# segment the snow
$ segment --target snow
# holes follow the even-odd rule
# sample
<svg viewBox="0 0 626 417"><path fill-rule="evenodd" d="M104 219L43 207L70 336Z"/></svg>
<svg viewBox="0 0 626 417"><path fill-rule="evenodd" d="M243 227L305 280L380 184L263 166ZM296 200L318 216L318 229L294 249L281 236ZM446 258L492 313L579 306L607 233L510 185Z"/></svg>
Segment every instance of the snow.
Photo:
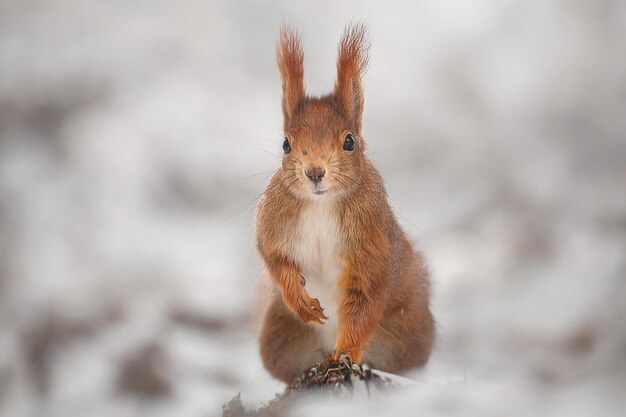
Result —
<svg viewBox="0 0 626 417"><path fill-rule="evenodd" d="M341 405L342 415L624 415L626 379L626 118L625 77L626 3L610 0L500 2L489 0L468 3L431 0L417 2L331 1L312 2L82 1L0 2L0 416L170 416L221 415L221 405L242 390L244 403L267 401L283 388L263 370L256 344L262 265L254 249L253 208L272 170L278 166L282 139L279 83L274 54L279 25L285 20L298 26L304 37L307 89L314 94L330 91L334 81L336 45L346 23L362 19L369 25L372 43L370 67L365 79L366 103L364 130L370 155L383 173L394 209L407 232L423 250L433 276L432 308L438 324L437 346L427 367L404 375L417 383L383 400ZM165 388L122 389L124 368L150 351L154 356Z"/></svg>

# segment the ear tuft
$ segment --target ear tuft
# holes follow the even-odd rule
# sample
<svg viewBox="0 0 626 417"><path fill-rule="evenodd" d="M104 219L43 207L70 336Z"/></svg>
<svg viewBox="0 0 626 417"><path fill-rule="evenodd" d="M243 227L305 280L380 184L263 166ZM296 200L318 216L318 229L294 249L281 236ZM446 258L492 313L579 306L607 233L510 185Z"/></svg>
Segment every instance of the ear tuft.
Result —
<svg viewBox="0 0 626 417"><path fill-rule="evenodd" d="M279 41L277 47L277 60L282 82L282 106L284 118L284 127L286 129L298 107L305 97L305 92L303 76L304 68L304 60L303 51L300 39L295 29L284 24L281 28Z"/></svg>
<svg viewBox="0 0 626 417"><path fill-rule="evenodd" d="M345 114L352 124L356 134L360 135L362 117L364 102L364 97L362 83L362 76L365 72L367 68L369 57L369 43L367 39L367 27L362 23L358 23L347 27L341 40L339 47L339 52L337 66L337 82L335 86L334 95L338 103Z"/></svg>

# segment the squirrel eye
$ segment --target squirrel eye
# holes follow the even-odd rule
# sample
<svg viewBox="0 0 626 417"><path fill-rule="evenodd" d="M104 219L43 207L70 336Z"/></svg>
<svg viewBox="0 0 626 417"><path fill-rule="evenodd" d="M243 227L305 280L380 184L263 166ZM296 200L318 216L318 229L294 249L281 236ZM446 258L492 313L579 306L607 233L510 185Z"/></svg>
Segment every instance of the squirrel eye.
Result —
<svg viewBox="0 0 626 417"><path fill-rule="evenodd" d="M343 149L346 150L350 151L354 150L355 145L355 141L353 136L352 134L348 134L345 138L343 146Z"/></svg>
<svg viewBox="0 0 626 417"><path fill-rule="evenodd" d="M287 154L291 152L291 147L287 138L285 138L282 145L283 150L285 154Z"/></svg>

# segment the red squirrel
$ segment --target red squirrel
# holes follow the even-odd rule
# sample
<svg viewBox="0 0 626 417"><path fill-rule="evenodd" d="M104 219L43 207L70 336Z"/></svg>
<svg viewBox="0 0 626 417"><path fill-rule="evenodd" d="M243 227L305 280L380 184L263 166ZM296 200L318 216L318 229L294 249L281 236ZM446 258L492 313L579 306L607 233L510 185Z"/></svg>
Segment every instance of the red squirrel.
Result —
<svg viewBox="0 0 626 417"><path fill-rule="evenodd" d="M284 132L282 165L273 175L258 205L256 221L257 246L265 265L266 273L276 290L265 312L260 337L260 351L265 366L274 377L290 382L308 368L325 359L338 359L345 355L354 363L366 362L377 369L396 372L424 364L430 355L435 329L433 318L429 309L429 277L422 255L415 250L397 221L389 204L382 178L365 153L366 146L361 132L364 101L362 77L368 62L368 45L365 26L359 24L347 28L340 42L335 89L331 94L320 97L306 96L303 77L303 52L300 39L294 29L282 27L277 48L277 60L282 82L282 108L284 120Z"/></svg>

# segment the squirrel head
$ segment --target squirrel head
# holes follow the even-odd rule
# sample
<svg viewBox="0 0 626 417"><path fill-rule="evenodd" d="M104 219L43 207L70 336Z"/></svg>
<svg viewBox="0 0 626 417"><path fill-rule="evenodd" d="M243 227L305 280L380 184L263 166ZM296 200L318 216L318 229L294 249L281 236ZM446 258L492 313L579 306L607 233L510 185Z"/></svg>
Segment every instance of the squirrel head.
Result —
<svg viewBox="0 0 626 417"><path fill-rule="evenodd" d="M368 60L368 46L365 25L357 24L346 29L340 43L337 65L337 80L332 94L318 98L306 96L303 77L303 52L300 39L294 29L282 27L277 50L277 58L282 84L282 106L284 121L283 159L282 164L284 185L294 194L307 198L319 198L323 195L330 196L344 195L356 189L364 172L365 146L361 133L364 98L362 84L362 76L366 69Z"/></svg>

